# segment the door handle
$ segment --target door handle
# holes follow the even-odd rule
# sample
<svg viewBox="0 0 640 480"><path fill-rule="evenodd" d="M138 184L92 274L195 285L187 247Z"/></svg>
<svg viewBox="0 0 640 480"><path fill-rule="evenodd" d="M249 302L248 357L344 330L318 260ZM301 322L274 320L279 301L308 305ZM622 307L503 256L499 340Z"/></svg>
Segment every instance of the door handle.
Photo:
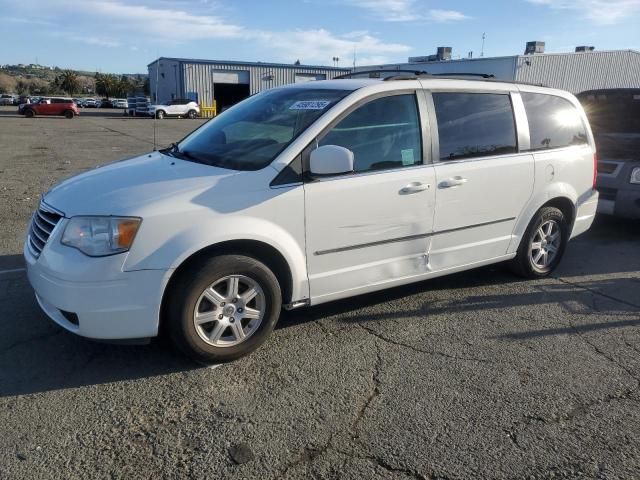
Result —
<svg viewBox="0 0 640 480"><path fill-rule="evenodd" d="M465 178L460 176L455 176L444 180L438 184L438 187L442 189L455 187L463 185L469 181Z"/></svg>
<svg viewBox="0 0 640 480"><path fill-rule="evenodd" d="M409 194L417 193L428 190L430 188L430 184L426 184L419 182L412 182L400 190L399 193L404 195Z"/></svg>

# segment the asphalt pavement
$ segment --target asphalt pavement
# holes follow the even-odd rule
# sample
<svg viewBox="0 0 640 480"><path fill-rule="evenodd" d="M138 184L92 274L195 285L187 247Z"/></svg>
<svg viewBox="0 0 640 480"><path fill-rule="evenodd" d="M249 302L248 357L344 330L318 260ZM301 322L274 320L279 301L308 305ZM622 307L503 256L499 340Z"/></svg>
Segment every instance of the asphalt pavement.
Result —
<svg viewBox="0 0 640 480"><path fill-rule="evenodd" d="M153 120L119 117L119 112L96 111L71 120L60 118L23 119L4 107L0 111L0 319L0 479L97 478L215 478L236 479L305 478L386 479L551 478L640 479L640 223L600 217L590 231L570 243L560 269L549 279L525 282L498 265L316 307L285 313L269 341L253 355L215 368L202 368L184 359L162 338L142 347L98 343L76 337L56 326L39 310L24 272L21 252L24 230L41 193L60 179L107 162L153 149ZM201 119L156 121L156 143L166 145L202 123Z"/></svg>

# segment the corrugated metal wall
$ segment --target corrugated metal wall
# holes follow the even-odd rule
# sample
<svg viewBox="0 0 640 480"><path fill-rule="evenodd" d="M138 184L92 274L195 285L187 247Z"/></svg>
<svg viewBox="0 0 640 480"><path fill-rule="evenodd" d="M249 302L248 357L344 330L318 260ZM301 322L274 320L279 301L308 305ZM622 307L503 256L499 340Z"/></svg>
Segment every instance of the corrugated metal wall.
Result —
<svg viewBox="0 0 640 480"><path fill-rule="evenodd" d="M552 87L567 90L573 93L577 93L587 90L605 88L640 88L640 52L619 50L615 51L588 52L576 54L551 54L519 56L516 67L516 80L531 83L539 83Z"/></svg>
<svg viewBox="0 0 640 480"><path fill-rule="evenodd" d="M466 59L420 63L389 64L376 66L360 67L356 69L362 71L383 69L398 70L408 70L425 71L432 74L453 73L465 73L494 74L499 80L513 81L517 56L511 56L509 57L479 58L473 59ZM388 76L393 75L390 73L382 76Z"/></svg>
<svg viewBox="0 0 640 480"><path fill-rule="evenodd" d="M186 96L190 92L197 92L200 104L212 105L214 95L213 71L243 71L249 73L249 81L250 93L254 94L266 89L284 85L294 83L296 74L306 74L325 75L328 80L345 73L344 69L298 67L283 67L266 64L265 65L255 64L246 65L242 64L204 63L181 61L179 67L182 73L179 89L182 96Z"/></svg>

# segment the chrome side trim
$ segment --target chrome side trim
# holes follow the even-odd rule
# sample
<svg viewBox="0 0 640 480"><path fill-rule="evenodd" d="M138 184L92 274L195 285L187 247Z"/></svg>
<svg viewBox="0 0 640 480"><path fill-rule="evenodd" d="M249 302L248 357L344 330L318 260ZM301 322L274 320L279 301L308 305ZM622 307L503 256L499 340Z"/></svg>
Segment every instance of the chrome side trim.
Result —
<svg viewBox="0 0 640 480"><path fill-rule="evenodd" d="M394 238L361 244L353 245L318 251L313 253L317 256L341 252L393 243L408 241L455 232L468 229L481 227L515 220L516 216L508 218L460 227L429 233L420 234Z"/></svg>

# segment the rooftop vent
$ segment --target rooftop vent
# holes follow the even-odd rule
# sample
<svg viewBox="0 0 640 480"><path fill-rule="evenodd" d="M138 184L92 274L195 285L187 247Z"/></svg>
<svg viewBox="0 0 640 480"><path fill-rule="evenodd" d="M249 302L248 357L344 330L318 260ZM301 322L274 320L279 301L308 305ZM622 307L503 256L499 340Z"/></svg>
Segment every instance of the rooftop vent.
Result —
<svg viewBox="0 0 640 480"><path fill-rule="evenodd" d="M590 52L595 50L595 47L593 46L578 46L575 48L575 52L577 53L586 52Z"/></svg>
<svg viewBox="0 0 640 480"><path fill-rule="evenodd" d="M541 54L545 52L545 42L539 41L531 41L526 43L525 55Z"/></svg>
<svg viewBox="0 0 640 480"><path fill-rule="evenodd" d="M437 47L437 53L434 55L410 57L409 56L408 63L425 63L430 62L447 60L451 60L452 56L452 47Z"/></svg>

